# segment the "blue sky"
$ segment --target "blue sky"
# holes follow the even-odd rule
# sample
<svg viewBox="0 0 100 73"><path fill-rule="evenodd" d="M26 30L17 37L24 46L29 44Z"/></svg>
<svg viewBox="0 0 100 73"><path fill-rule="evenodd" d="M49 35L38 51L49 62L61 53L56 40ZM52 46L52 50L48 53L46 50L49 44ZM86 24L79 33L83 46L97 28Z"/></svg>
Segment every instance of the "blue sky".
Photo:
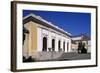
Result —
<svg viewBox="0 0 100 73"><path fill-rule="evenodd" d="M91 36L91 14L89 13L83 13L69 12L62 12L48 11L43 11L29 10L23 10L23 17L27 16L28 14L33 13L40 16L44 19L48 21L53 23L53 24L58 26L59 27L72 34L72 36L80 35L81 33L86 34L89 36Z"/></svg>

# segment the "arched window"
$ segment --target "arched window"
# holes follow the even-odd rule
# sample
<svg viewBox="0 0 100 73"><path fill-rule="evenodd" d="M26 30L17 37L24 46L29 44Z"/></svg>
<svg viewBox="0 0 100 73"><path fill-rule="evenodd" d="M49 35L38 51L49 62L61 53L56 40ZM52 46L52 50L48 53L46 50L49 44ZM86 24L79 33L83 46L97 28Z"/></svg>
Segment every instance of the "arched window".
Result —
<svg viewBox="0 0 100 73"><path fill-rule="evenodd" d="M47 37L43 37L43 47L42 51L47 51Z"/></svg>
<svg viewBox="0 0 100 73"><path fill-rule="evenodd" d="M52 50L55 51L55 39L52 39Z"/></svg>
<svg viewBox="0 0 100 73"><path fill-rule="evenodd" d="M60 52L61 46L60 47L61 42L60 39L58 42L58 49Z"/></svg>
<svg viewBox="0 0 100 73"><path fill-rule="evenodd" d="M69 42L67 42L67 52L69 49Z"/></svg>
<svg viewBox="0 0 100 73"><path fill-rule="evenodd" d="M65 51L65 40L63 43L63 51Z"/></svg>

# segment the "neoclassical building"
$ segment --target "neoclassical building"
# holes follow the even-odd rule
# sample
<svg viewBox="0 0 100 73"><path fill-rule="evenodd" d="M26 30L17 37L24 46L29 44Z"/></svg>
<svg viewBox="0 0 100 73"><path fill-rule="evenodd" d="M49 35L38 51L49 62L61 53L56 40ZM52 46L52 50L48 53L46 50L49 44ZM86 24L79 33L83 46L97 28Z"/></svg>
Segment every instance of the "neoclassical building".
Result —
<svg viewBox="0 0 100 73"><path fill-rule="evenodd" d="M51 51L62 52L60 51L67 52L71 52L71 34L65 31L57 26L53 25L52 23L45 20L41 17L34 14L30 14L26 16L23 18L23 56L26 57L30 56L35 57L36 57L37 53L40 52L46 52Z"/></svg>
<svg viewBox="0 0 100 73"><path fill-rule="evenodd" d="M72 52L77 52L78 48L78 46L79 42L80 42L84 43L85 47L83 48L86 48L89 53L91 49L90 40L90 38L85 35L74 36L74 37L69 33L65 31L57 26L56 26L52 23L45 20L41 17L34 14L30 14L26 16L23 19L23 57L27 58L26 59L30 57L40 60L47 60L52 58L53 59L59 58L63 53Z"/></svg>

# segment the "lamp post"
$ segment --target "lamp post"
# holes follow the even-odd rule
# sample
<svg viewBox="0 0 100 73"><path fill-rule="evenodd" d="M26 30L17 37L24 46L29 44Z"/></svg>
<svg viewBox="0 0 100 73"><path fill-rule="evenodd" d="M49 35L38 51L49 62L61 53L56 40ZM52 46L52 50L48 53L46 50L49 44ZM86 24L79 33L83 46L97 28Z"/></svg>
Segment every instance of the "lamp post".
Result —
<svg viewBox="0 0 100 73"><path fill-rule="evenodd" d="M53 49L51 48L49 48L51 53L51 60L53 60Z"/></svg>

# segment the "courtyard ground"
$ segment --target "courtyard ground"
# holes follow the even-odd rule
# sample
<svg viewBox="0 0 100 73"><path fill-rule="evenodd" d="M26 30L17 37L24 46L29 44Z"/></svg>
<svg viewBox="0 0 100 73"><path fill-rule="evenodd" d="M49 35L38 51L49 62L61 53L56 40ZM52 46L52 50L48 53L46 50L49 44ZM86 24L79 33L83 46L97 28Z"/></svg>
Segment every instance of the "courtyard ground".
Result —
<svg viewBox="0 0 100 73"><path fill-rule="evenodd" d="M52 52L50 53L49 51L48 55L45 54L43 55L43 52L41 57L42 58L36 61L63 61L66 60L67 61L67 60L85 60L85 59L91 59L91 53L81 54L81 53L79 54L79 53L75 53L75 52L64 53L64 52L61 52L61 53L55 53L55 52ZM58 56L58 54L59 54L59 57L55 57ZM42 56L44 56L43 58ZM49 55L49 56L48 56Z"/></svg>

